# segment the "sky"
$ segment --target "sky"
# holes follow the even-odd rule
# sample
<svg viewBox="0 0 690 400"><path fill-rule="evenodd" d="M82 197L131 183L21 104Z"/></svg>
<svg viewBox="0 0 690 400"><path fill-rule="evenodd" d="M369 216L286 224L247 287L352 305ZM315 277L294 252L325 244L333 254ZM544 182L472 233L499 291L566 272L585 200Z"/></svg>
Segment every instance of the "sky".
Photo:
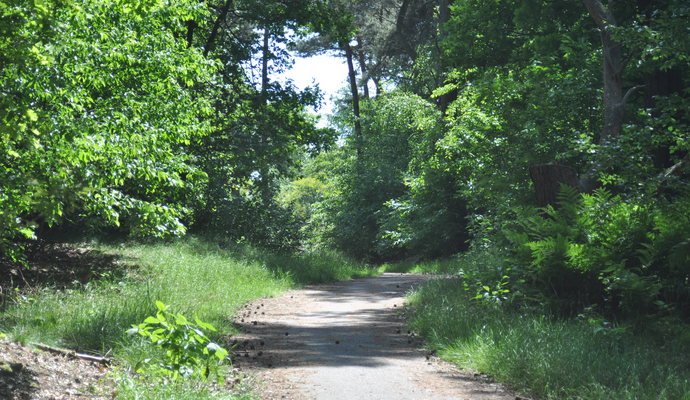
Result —
<svg viewBox="0 0 690 400"><path fill-rule="evenodd" d="M340 89L347 84L347 76L348 72L344 58L326 54L304 58L302 57L296 57L294 67L282 74L283 79L292 79L296 87L300 90L317 82L323 94L325 103L318 113L322 115L330 114L332 111L333 104L330 98Z"/></svg>

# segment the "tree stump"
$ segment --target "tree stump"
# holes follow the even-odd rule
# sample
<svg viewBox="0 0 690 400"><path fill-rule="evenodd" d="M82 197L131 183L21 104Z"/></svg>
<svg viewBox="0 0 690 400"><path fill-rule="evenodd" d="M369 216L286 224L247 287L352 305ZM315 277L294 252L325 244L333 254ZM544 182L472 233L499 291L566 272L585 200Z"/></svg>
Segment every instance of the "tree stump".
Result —
<svg viewBox="0 0 690 400"><path fill-rule="evenodd" d="M559 192L561 184L570 186L579 190L579 179L577 173L573 168L556 164L543 164L529 167L530 176L533 182L536 196L536 202L539 207L545 207L549 205L556 205L557 196Z"/></svg>

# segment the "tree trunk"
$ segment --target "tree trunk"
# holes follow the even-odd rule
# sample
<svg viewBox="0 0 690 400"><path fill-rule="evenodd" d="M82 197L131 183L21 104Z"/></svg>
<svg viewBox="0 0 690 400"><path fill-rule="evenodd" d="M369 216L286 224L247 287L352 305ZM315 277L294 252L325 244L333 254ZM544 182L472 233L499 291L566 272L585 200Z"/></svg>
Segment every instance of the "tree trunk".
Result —
<svg viewBox="0 0 690 400"><path fill-rule="evenodd" d="M619 135L625 118L625 102L634 89L624 96L621 77L624 67L622 59L622 45L612 38L610 28L616 27L616 20L611 9L604 6L600 0L582 0L599 30L602 43L603 55L603 82L604 86L603 103L604 108L602 129L599 143L602 144Z"/></svg>
<svg viewBox="0 0 690 400"><path fill-rule="evenodd" d="M193 44L193 39L194 31L197 26L196 22L193 20L188 20L187 23L187 33L186 38L187 44L187 48L190 48Z"/></svg>
<svg viewBox="0 0 690 400"><path fill-rule="evenodd" d="M375 90L376 96L378 96L383 92L381 86L380 82L377 78L373 77L372 76L372 81L373 81L375 86Z"/></svg>
<svg viewBox="0 0 690 400"><path fill-rule="evenodd" d="M208 56L208 54L212 48L214 42L218 33L220 26L227 16L228 13L232 4L232 0L227 0L221 9L217 19L215 21L206 43L204 47L204 56Z"/></svg>
<svg viewBox="0 0 690 400"><path fill-rule="evenodd" d="M441 0L439 6L439 32L442 39L446 37L447 31L445 25L450 19L450 0Z"/></svg>
<svg viewBox="0 0 690 400"><path fill-rule="evenodd" d="M447 35L447 31L445 27L446 23L450 20L450 4L449 0L441 0L439 7L439 19L438 23L439 41L441 41L445 39ZM455 94L450 92L440 95L438 101L438 107L444 114L452 101ZM439 61L441 65L441 80L444 82L439 82L442 86L445 82L445 78L447 74L447 67L444 62L442 54L439 54Z"/></svg>
<svg viewBox="0 0 690 400"><path fill-rule="evenodd" d="M269 31L267 27L264 28L262 51L262 63L261 86L261 98L264 103L267 101L268 73L268 69L269 49L269 40L270 36Z"/></svg>
<svg viewBox="0 0 690 400"><path fill-rule="evenodd" d="M417 58L417 52L416 45L408 40L405 40L406 34L408 30L407 26L408 22L407 20L410 7L412 0L402 0L396 20L396 28L394 32L394 37L398 40L398 44L407 54L411 59L416 60Z"/></svg>
<svg viewBox="0 0 690 400"><path fill-rule="evenodd" d="M364 53L362 49L362 40L358 34L357 39L357 43L356 52L357 60L360 66L361 75L362 77L361 81L363 92L363 98L367 100L370 96L368 86L368 80L369 80L367 71L367 67Z"/></svg>
<svg viewBox="0 0 690 400"><path fill-rule="evenodd" d="M348 42L341 44L341 46L345 52L348 69L350 86L352 98L354 121L354 132L356 147L357 156L361 156L363 143L362 138L362 132L360 118L360 109L358 88L356 78L356 74L353 62L353 49Z"/></svg>
<svg viewBox="0 0 690 400"><path fill-rule="evenodd" d="M645 79L645 108L652 110L651 115L654 118L659 118L661 114L658 103L659 98L665 98L672 94L681 92L684 88L683 81L683 75L681 71L677 69L671 69L660 71L654 71L648 74ZM653 149L652 158L655 169L665 169L671 167L673 163L671 148L673 144L673 140L667 140L663 142L656 140L659 144ZM652 134L655 135L664 136L655 130ZM682 118L682 115L674 115L675 118Z"/></svg>

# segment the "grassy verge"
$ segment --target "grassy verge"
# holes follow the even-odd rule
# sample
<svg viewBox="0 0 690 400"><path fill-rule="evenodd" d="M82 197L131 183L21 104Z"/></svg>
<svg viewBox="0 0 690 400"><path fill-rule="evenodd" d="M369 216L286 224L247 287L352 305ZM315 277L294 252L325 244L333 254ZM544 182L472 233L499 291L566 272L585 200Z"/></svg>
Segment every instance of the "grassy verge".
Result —
<svg viewBox="0 0 690 400"><path fill-rule="evenodd" d="M382 272L419 273L434 274L456 274L458 271L458 260L451 258L449 259L435 260L431 260L416 262L409 261L393 263L387 263L380 266L379 269Z"/></svg>
<svg viewBox="0 0 690 400"><path fill-rule="evenodd" d="M429 347L437 350L440 356L464 368L475 370L489 375L519 392L537 399L660 399L667 400L690 399L690 336L687 329L678 326L655 331L651 329L636 333L620 328L601 328L581 319L565 320L550 319L536 312L517 311L471 299L472 295L463 286L459 278L434 280L414 294L409 300L414 312L411 321L412 328L426 338Z"/></svg>
<svg viewBox="0 0 690 400"><path fill-rule="evenodd" d="M239 306L254 298L271 296L301 284L371 275L375 272L363 265L354 263L332 253L280 256L256 249L224 246L192 238L168 244L137 244L114 246L98 245L96 251L114 256L115 260L111 268L99 268L99 276L84 284L73 285L68 289L38 286L16 299L16 304L5 307L0 313L0 332L7 333L16 340L27 342L42 342L75 349L102 353L111 352L125 369L151 356L151 349L137 336L126 336L126 329L156 312L155 300L161 301L177 312L198 318L215 326L219 330L212 339L217 340L235 332L228 318L233 316ZM175 389L175 397L168 393L169 387L156 387L123 378L120 390L120 398L194 399L215 397L212 392L199 396L204 390L192 387Z"/></svg>

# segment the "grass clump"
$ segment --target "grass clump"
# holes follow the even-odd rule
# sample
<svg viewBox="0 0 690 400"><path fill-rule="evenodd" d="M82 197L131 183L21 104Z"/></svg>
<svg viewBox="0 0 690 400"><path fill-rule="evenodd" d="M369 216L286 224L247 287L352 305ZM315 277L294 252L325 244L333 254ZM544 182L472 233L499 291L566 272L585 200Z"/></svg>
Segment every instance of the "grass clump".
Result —
<svg viewBox="0 0 690 400"><path fill-rule="evenodd" d="M690 363L687 357L690 352L690 338L686 333L672 334L669 330L636 332L584 317L566 320L547 317L538 312L514 309L491 302L479 301L465 287L461 278L434 280L411 296L410 303L415 311L410 326L427 339L429 346L437 350L441 356L463 367L488 374L511 388L537 399L650 399L659 400L690 399Z"/></svg>
<svg viewBox="0 0 690 400"><path fill-rule="evenodd" d="M301 285L368 277L377 275L379 271L360 262L354 260L336 251L325 249L310 251L305 253L285 254L278 254L264 251L260 249L247 246L235 247L237 252L248 259L255 260L259 262L275 274L288 280L291 285Z"/></svg>

